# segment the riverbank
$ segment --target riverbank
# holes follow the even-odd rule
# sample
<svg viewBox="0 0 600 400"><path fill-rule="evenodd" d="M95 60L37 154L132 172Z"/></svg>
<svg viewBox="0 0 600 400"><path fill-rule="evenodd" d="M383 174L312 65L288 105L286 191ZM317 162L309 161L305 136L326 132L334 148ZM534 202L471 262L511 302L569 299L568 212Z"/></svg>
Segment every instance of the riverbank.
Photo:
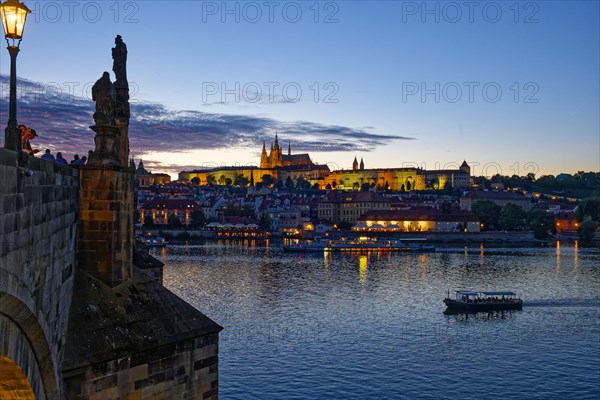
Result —
<svg viewBox="0 0 600 400"><path fill-rule="evenodd" d="M544 242L534 238L533 232L529 231L508 232L494 231L488 231L484 232L474 232L470 233L456 232L404 232L379 234L375 233L369 236L401 239L420 238L424 238L433 243L504 243L528 245L535 245ZM145 234L159 235L170 241L203 240L219 240L228 239L257 240L280 237L277 233L257 232L255 236L243 235L232 235L228 237L223 237L222 232L217 230L147 229ZM337 231L332 234L335 236L356 236L356 233L348 231Z"/></svg>

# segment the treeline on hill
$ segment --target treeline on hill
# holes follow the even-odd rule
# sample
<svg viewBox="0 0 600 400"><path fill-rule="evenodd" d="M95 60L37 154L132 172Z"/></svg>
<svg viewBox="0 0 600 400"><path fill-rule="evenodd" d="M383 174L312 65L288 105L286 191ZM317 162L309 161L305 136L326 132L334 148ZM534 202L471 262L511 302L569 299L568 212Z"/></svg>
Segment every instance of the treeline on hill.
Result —
<svg viewBox="0 0 600 400"><path fill-rule="evenodd" d="M506 188L517 188L523 190L563 196L582 199L591 196L592 193L600 188L600 172L588 172L580 171L573 175L568 174L550 175L543 175L536 179L535 174L530 173L523 177L515 175L511 176L494 175L490 178L482 177L477 177L473 180L485 188L491 188L493 183L503 183Z"/></svg>
<svg viewBox="0 0 600 400"><path fill-rule="evenodd" d="M534 208L529 211L523 210L520 206L510 203L502 207L489 200L480 200L473 204L472 211L480 220L483 230L504 230L509 231L532 230L537 239L546 240L556 233L556 220L554 214L543 210ZM599 189L580 202L576 212L576 217L579 222L578 233L581 244L585 246L591 244L600 221L600 190Z"/></svg>
<svg viewBox="0 0 600 400"><path fill-rule="evenodd" d="M537 239L546 240L552 235L556 233L555 216L549 212L539 209L533 209L526 211L521 207L511 203L507 204L503 207L489 200L481 200L474 203L472 207L472 211L479 219L482 225L482 230L504 230L508 231L531 230Z"/></svg>

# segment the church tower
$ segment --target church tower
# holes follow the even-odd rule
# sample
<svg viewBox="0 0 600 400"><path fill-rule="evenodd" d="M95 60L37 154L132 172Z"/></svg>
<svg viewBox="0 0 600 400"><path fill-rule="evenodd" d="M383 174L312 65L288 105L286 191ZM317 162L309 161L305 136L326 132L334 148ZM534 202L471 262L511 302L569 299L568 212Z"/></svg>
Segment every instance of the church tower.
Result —
<svg viewBox="0 0 600 400"><path fill-rule="evenodd" d="M356 157L355 156L352 166L353 171L357 171L359 169L359 165Z"/></svg>
<svg viewBox="0 0 600 400"><path fill-rule="evenodd" d="M364 162L362 157L361 159L360 164L360 170L364 170L365 168Z"/></svg>
<svg viewBox="0 0 600 400"><path fill-rule="evenodd" d="M263 146L261 156L260 167L263 168L269 168L269 162L266 150L266 145L264 141L263 142Z"/></svg>
<svg viewBox="0 0 600 400"><path fill-rule="evenodd" d="M471 175L471 171L470 167L466 162L466 160L464 160L462 164L459 168L459 170L461 170L465 172L470 175Z"/></svg>
<svg viewBox="0 0 600 400"><path fill-rule="evenodd" d="M282 165L282 149L279 145L278 139L278 135L276 132L275 140L269 158L271 168L273 168Z"/></svg>

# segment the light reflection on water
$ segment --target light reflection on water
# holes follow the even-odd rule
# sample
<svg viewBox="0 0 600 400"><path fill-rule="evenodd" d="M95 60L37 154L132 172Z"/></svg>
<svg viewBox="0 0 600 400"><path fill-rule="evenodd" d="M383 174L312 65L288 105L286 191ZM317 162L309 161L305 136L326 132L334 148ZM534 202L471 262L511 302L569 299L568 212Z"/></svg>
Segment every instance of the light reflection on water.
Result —
<svg viewBox="0 0 600 400"><path fill-rule="evenodd" d="M369 253L365 254L286 254L276 243L223 241L201 245L175 246L152 253L165 263L165 285L223 326L220 344L220 395L222 399L386 399L491 397L496 398L598 398L600 369L599 328L600 253L567 246L541 249L495 248L491 247L442 249L432 254ZM514 290L525 298L524 311L471 315L445 315L442 300L450 289Z"/></svg>

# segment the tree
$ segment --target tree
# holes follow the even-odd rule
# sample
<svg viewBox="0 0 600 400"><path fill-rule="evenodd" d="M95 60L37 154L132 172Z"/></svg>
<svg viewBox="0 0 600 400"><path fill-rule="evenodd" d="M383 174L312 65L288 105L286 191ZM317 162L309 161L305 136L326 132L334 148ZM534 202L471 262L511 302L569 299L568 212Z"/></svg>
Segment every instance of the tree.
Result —
<svg viewBox="0 0 600 400"><path fill-rule="evenodd" d="M332 189L332 185L329 183L328 183L325 188L326 190L330 190Z"/></svg>
<svg viewBox="0 0 600 400"><path fill-rule="evenodd" d="M181 227L182 224L179 218L174 214L170 214L168 218L168 223L169 227L173 228L177 228Z"/></svg>
<svg viewBox="0 0 600 400"><path fill-rule="evenodd" d="M580 225L578 229L578 233L581 244L585 246L590 245L595 235L595 232L598 226L598 222L593 220L591 216L586 215Z"/></svg>
<svg viewBox="0 0 600 400"><path fill-rule="evenodd" d="M546 211L539 209L532 209L527 215L527 224L530 230L532 230L536 239L547 240L550 236L556 232L555 219L554 215Z"/></svg>
<svg viewBox="0 0 600 400"><path fill-rule="evenodd" d="M370 184L368 183L363 183L361 186L361 191L369 191L370 189Z"/></svg>
<svg viewBox="0 0 600 400"><path fill-rule="evenodd" d="M270 187L274 185L275 183L275 179L270 174L266 174L262 176L262 181L263 183L266 187Z"/></svg>
<svg viewBox="0 0 600 400"><path fill-rule="evenodd" d="M230 178L226 178L225 181L225 185L227 186L231 186L232 184L232 179Z"/></svg>
<svg viewBox="0 0 600 400"><path fill-rule="evenodd" d="M525 227L526 221L526 214L524 210L519 206L512 203L507 203L502 209L500 214L499 223L503 229L511 231L516 230L521 230Z"/></svg>
<svg viewBox="0 0 600 400"><path fill-rule="evenodd" d="M194 228L195 229L206 226L206 219L203 212L202 211L197 209L193 211L190 215L190 227Z"/></svg>
<svg viewBox="0 0 600 400"><path fill-rule="evenodd" d="M406 185L402 184L400 190L401 192L405 192L406 191L405 186Z"/></svg>
<svg viewBox="0 0 600 400"><path fill-rule="evenodd" d="M311 189L315 190L319 190L319 185L320 184L316 183L312 185Z"/></svg>
<svg viewBox="0 0 600 400"><path fill-rule="evenodd" d="M239 186L243 187L248 186L249 182L249 179L245 177L241 174L238 174L235 179L233 183L235 186Z"/></svg>
<svg viewBox="0 0 600 400"><path fill-rule="evenodd" d="M260 218L258 222L260 229L266 230L270 229L271 221L270 215L267 213L263 213Z"/></svg>
<svg viewBox="0 0 600 400"><path fill-rule="evenodd" d="M210 174L208 175L207 176L207 185L215 185L216 183L216 179L214 175Z"/></svg>
<svg viewBox="0 0 600 400"><path fill-rule="evenodd" d="M226 179L228 179L224 176L226 175L221 175L218 180L218 184L221 185L225 185L226 183Z"/></svg>
<svg viewBox="0 0 600 400"><path fill-rule="evenodd" d="M411 182L407 180L406 183L406 191L411 191Z"/></svg>
<svg viewBox="0 0 600 400"><path fill-rule="evenodd" d="M502 208L495 203L489 200L479 200L473 204L472 208L472 212L479 218L480 222L484 224L484 229L489 229L497 227L499 224L499 220Z"/></svg>
<svg viewBox="0 0 600 400"><path fill-rule="evenodd" d="M429 179L426 184L426 188L435 190L439 189L439 181L437 177L435 178Z"/></svg>
<svg viewBox="0 0 600 400"><path fill-rule="evenodd" d="M311 188L311 186L310 182L309 182L302 177L299 177L296 181L296 183L295 187L299 190L307 190Z"/></svg>
<svg viewBox="0 0 600 400"><path fill-rule="evenodd" d="M577 217L579 221L583 221L583 220L586 215L591 217L592 220L596 221L600 221L600 192L595 192L590 196L584 199L581 203L577 209Z"/></svg>
<svg viewBox="0 0 600 400"><path fill-rule="evenodd" d="M282 189L284 186L283 182L281 180L277 180L274 185L274 187L278 189Z"/></svg>
<svg viewBox="0 0 600 400"><path fill-rule="evenodd" d="M290 176L288 176L285 181L285 186L288 190L292 190L294 188L294 184Z"/></svg>
<svg viewBox="0 0 600 400"><path fill-rule="evenodd" d="M191 179L191 183L196 186L200 185L200 179L197 177L195 177Z"/></svg>
<svg viewBox="0 0 600 400"><path fill-rule="evenodd" d="M337 185L337 182L334 180L333 182L332 180L331 187L335 189Z"/></svg>
<svg viewBox="0 0 600 400"><path fill-rule="evenodd" d="M358 190L360 189L360 185L359 182L354 182L353 185L353 190Z"/></svg>

